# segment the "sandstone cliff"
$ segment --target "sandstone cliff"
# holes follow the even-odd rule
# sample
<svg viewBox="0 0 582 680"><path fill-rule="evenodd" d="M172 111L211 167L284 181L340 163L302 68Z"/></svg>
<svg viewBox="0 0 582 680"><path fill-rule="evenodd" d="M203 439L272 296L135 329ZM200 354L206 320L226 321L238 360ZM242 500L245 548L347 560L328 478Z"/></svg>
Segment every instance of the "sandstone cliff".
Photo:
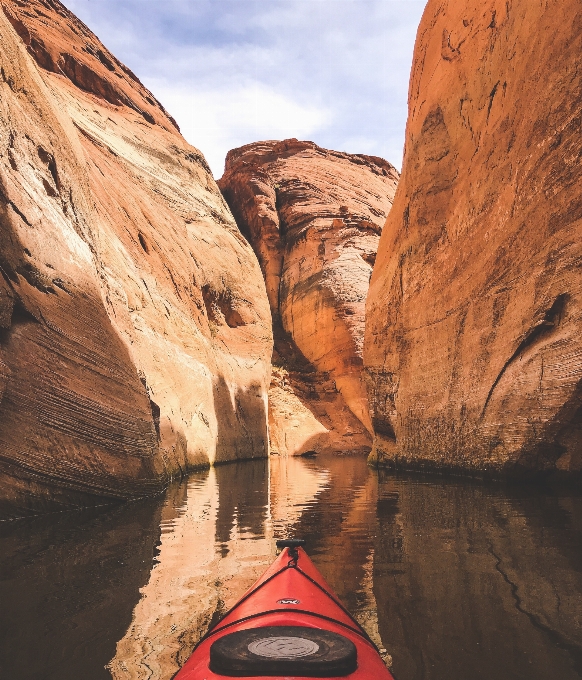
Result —
<svg viewBox="0 0 582 680"><path fill-rule="evenodd" d="M483 470L580 470L582 466L581 415L582 345L579 318L582 311L580 165L580 125L582 86L578 66L582 43L582 16L579 2L533 3L526 0L429 0L419 29L411 78L404 167L394 204L383 232L368 298L364 360L369 372L377 459L381 462Z"/></svg>
<svg viewBox="0 0 582 680"><path fill-rule="evenodd" d="M251 144L229 152L219 185L242 231L256 251L265 279L274 323L277 351L273 362L292 369L289 375L277 375L270 394L271 443L281 453L300 453L310 448L316 450L360 447L368 444L371 429L365 385L362 381L362 353L365 299L382 225L391 206L399 174L390 164L380 158L329 151L311 143L291 139L280 142L270 141Z"/></svg>
<svg viewBox="0 0 582 680"><path fill-rule="evenodd" d="M185 142L169 115L128 69L118 62L83 24L56 0L3 0L0 15L0 486L0 499L13 512L44 508L43 502L85 503L93 497L131 497L159 489L174 472L216 461L267 455L267 394L272 342L270 314L261 273L251 248L240 234L200 152Z"/></svg>

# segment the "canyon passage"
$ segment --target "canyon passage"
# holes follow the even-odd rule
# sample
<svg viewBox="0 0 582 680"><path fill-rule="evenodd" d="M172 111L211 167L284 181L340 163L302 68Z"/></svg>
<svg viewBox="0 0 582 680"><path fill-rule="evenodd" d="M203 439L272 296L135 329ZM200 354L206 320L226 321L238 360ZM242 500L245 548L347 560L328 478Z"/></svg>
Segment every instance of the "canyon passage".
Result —
<svg viewBox="0 0 582 680"><path fill-rule="evenodd" d="M171 113L59 0L0 0L0 596L0 675L20 679L172 678L210 624L218 620L275 558L275 539L294 535L306 539L313 560L401 679L582 678L581 434L580 237L580 156L582 17L579 1L429 0L419 28L411 74L403 173L381 157L333 150L294 138L253 142L229 151L223 177L215 181L202 152L185 141Z"/></svg>
<svg viewBox="0 0 582 680"><path fill-rule="evenodd" d="M186 143L169 113L73 14L58 2L4 0L0 16L2 76L0 311L0 513L4 518L161 492L171 479L211 464L269 456L372 450L371 462L385 466L515 475L580 473L581 462L577 304L578 286L576 162L578 79L570 76L580 38L577 3L562 3L558 35L544 29L556 19L547 6L526 13L527 3L428 3L420 26L412 70L403 176L383 158L334 151L294 139L253 143L228 152L224 175L216 184L201 153ZM531 64L531 40L551 41Z"/></svg>

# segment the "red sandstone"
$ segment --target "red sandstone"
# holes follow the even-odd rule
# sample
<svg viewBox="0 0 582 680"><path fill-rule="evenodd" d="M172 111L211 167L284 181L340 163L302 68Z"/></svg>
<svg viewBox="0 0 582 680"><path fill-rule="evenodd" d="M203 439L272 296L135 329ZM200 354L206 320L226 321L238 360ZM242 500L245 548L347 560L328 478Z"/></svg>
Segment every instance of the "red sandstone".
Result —
<svg viewBox="0 0 582 680"><path fill-rule="evenodd" d="M0 22L0 362L0 500L11 514L104 498L131 498L162 488L170 476L189 468L227 459L267 456L267 399L272 341L270 314L262 276L253 251L240 234L200 152L186 143L166 111L129 71L58 0L3 0Z"/></svg>
<svg viewBox="0 0 582 680"><path fill-rule="evenodd" d="M316 374L293 371L285 381L276 378L271 390L271 442L275 451L297 453L309 450L362 448L368 444L371 427L365 384L362 379L362 353L365 299L382 225L391 206L399 175L392 165L380 158L329 151L312 143L291 140L254 143L228 153L224 175L218 183L242 231L255 249L264 275L274 321L277 355L274 361L288 368L295 363L289 352L300 355L318 370Z"/></svg>
<svg viewBox="0 0 582 680"><path fill-rule="evenodd" d="M577 0L537 4L526 0L429 0L418 33L411 79L404 168L395 201L383 231L367 303L364 358L370 377L376 460L381 463L485 471L574 471L582 469L582 341L579 319L582 308L580 180L580 107L582 84L577 70L582 46L582 15Z"/></svg>

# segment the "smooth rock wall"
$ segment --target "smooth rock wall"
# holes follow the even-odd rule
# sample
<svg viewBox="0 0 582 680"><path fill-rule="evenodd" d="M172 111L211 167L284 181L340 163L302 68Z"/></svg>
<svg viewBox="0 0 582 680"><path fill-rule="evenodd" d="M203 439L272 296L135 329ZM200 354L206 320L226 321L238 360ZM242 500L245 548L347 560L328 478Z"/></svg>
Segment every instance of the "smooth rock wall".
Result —
<svg viewBox="0 0 582 680"><path fill-rule="evenodd" d="M300 432L310 432L309 447L320 451L326 435L317 424L324 417L324 430L334 431L332 448L347 446L350 436L354 446L365 444L371 427L365 384L362 379L362 353L365 300L382 224L390 209L399 175L392 165L380 158L326 150L312 143L289 139L254 143L228 152L224 176L218 183L240 227L257 254L266 283L274 323L277 354L273 361L287 367L292 363L289 345L321 375L318 379L302 377L300 381L309 382L317 401L330 403L309 427L309 413L291 403L294 399L281 393L281 380L272 388L271 440L279 451L300 452L305 447ZM344 405L332 406L333 399L326 398L324 383L331 380ZM281 414L294 412L297 422L290 428L290 418ZM286 439L297 443L281 444Z"/></svg>
<svg viewBox="0 0 582 680"><path fill-rule="evenodd" d="M0 411L0 500L8 514L103 498L127 498L160 490L171 476L192 467L241 458L263 457L268 454L267 401L272 345L271 319L263 279L254 253L240 233L200 152L187 144L164 109L130 72L59 1L35 0L25 3L6 0L0 12Z"/></svg>
<svg viewBox="0 0 582 680"><path fill-rule="evenodd" d="M582 85L578 66L582 43L582 16L579 2L533 3L526 0L429 0L418 33L411 78L404 166L395 201L382 235L367 302L364 360L370 376L370 396L375 434L374 459L383 464L500 472L582 470L582 337L579 330L582 311L582 254L580 132Z"/></svg>

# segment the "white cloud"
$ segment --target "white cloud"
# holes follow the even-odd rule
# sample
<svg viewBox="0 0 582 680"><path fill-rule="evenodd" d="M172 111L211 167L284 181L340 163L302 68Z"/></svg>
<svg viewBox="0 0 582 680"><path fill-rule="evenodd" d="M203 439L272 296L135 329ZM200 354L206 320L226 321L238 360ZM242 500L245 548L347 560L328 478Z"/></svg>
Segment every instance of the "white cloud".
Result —
<svg viewBox="0 0 582 680"><path fill-rule="evenodd" d="M286 96L260 83L254 83L229 89L199 90L152 81L146 83L179 124L182 134L190 143L203 151L216 178L222 176L226 151L259 140L295 137L301 139L307 138L331 121L331 113L325 109L301 104Z"/></svg>
<svg viewBox="0 0 582 680"><path fill-rule="evenodd" d="M255 141L293 136L307 138L330 149L382 156L398 166L401 160L407 111L408 84L415 34L426 0L163 0L64 0L99 36L118 58L127 64L177 119L187 139L206 155L215 173L219 174L228 149Z"/></svg>

